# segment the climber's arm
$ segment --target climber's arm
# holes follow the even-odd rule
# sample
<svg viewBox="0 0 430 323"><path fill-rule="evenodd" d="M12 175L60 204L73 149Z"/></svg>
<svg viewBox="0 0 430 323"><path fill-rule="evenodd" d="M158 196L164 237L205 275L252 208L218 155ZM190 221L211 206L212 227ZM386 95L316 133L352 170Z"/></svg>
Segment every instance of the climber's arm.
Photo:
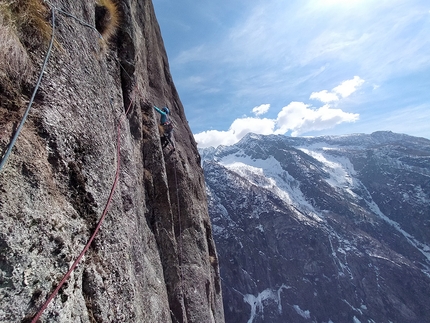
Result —
<svg viewBox="0 0 430 323"><path fill-rule="evenodd" d="M159 107L154 106L154 109L162 115L164 115L165 117L166 113L158 108Z"/></svg>

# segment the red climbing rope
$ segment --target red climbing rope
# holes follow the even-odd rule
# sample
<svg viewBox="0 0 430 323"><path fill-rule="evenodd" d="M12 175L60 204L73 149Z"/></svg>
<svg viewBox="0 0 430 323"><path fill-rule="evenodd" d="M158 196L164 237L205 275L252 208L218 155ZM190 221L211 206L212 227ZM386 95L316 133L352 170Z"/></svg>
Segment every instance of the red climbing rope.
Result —
<svg viewBox="0 0 430 323"><path fill-rule="evenodd" d="M84 248L56 288L51 294L34 317L31 322L36 323L43 313L49 304L56 296L61 288L67 280L89 248L92 242L96 236L106 216L116 188L119 180L120 168L120 144L121 124L128 114L133 104L133 100L132 99L127 109L127 110L120 120L117 127L117 161L115 177L110 193L101 217L93 233ZM52 5L49 1L45 0L45 1L51 9L52 13L52 33L50 45L43 65L42 72L40 76L28 108L18 129L12 142L9 146L9 150L11 150L13 146L20 129L25 121L33 99L39 85L51 51L54 37L55 23L55 10L67 16L75 19L83 25L96 31L101 36L95 27L88 24L76 17ZM10 151L7 152L0 164L0 171L7 159ZM118 62L120 66L131 80L130 76L119 61Z"/></svg>
<svg viewBox="0 0 430 323"><path fill-rule="evenodd" d="M112 186L110 194L107 201L101 217L98 223L94 232L82 251L56 288L45 302L39 311L30 323L36 323L42 314L49 304L55 297L60 289L69 277L76 267L82 258L89 248L92 242L96 236L106 216L109 207L113 197L114 192L118 183L120 171L120 144L121 124L124 119L128 114L132 106L133 102L132 100L126 112L122 117L117 127L117 161L115 178Z"/></svg>

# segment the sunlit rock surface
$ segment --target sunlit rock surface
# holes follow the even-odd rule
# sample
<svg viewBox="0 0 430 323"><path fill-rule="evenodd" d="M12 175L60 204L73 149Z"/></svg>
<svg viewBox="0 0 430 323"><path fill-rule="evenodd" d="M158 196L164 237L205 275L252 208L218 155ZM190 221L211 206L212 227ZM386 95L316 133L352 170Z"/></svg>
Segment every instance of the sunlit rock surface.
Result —
<svg viewBox="0 0 430 323"><path fill-rule="evenodd" d="M117 130L120 125L120 177L105 220L91 247L64 286L42 315L41 322L196 322L224 322L218 265L207 208L206 196L199 154L170 74L167 57L151 1L117 1L120 20L116 34L107 44L91 26L97 25L94 1L51 0L50 4L56 7L56 42L29 117L5 167L0 174L0 322L29 322L58 283L81 251L93 232L105 206L114 181L117 163ZM19 91L21 105L2 105L11 95L1 92L0 123L0 149L3 154L28 102L48 46L43 44L36 48L27 48L34 72ZM168 105L172 113L177 153L170 156L161 149L158 126L159 115L154 112L153 104L160 106ZM129 115L124 114L132 102Z"/></svg>

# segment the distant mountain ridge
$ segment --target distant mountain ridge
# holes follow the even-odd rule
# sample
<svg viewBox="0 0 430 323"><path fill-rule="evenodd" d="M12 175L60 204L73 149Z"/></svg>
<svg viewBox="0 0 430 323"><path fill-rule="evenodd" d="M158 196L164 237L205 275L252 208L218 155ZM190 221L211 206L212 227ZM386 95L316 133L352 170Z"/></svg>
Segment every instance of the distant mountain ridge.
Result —
<svg viewBox="0 0 430 323"><path fill-rule="evenodd" d="M305 138L249 134L235 145L201 150L214 236L219 254L226 322L333 322L426 322L430 316L430 140L389 132L376 132L369 135L362 134Z"/></svg>

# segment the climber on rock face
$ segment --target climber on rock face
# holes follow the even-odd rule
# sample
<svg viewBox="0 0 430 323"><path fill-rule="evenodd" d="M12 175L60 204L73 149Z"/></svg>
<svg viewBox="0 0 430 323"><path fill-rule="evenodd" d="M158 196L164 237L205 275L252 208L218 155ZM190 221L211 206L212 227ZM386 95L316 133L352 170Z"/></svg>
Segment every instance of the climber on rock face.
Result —
<svg viewBox="0 0 430 323"><path fill-rule="evenodd" d="M172 141L171 137L173 129L173 125L169 117L170 113L169 109L166 107L160 109L154 105L154 109L158 112L161 114L160 123L161 141L163 150L169 143L170 143L172 147L172 151L174 151L175 147Z"/></svg>

